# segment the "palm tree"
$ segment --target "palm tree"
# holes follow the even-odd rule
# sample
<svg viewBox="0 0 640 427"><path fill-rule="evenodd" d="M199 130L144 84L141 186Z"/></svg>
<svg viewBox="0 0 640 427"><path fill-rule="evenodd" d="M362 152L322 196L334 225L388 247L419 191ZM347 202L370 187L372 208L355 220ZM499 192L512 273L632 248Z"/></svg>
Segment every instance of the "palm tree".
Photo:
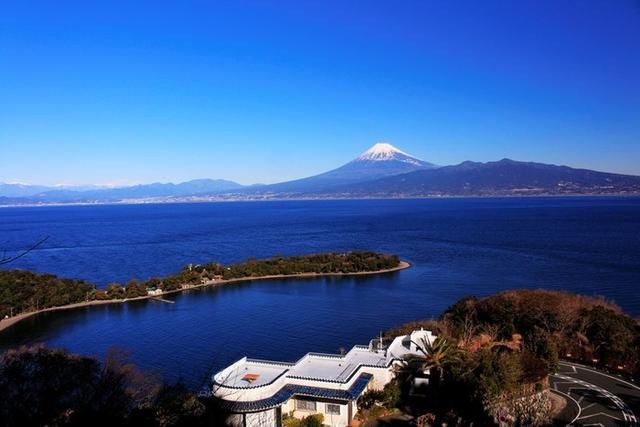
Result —
<svg viewBox="0 0 640 427"><path fill-rule="evenodd" d="M444 368L459 359L458 347L442 336L440 336L431 342L423 337L420 342L410 341L416 346L417 354L413 354L405 358L402 369L412 377L414 377L418 374L429 373L434 382L439 382L443 376Z"/></svg>

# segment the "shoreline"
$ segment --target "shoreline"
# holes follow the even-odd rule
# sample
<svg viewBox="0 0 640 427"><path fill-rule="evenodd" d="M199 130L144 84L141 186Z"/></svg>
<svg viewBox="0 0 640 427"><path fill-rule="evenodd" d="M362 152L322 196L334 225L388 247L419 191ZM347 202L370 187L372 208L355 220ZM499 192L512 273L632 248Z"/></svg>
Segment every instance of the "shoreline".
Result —
<svg viewBox="0 0 640 427"><path fill-rule="evenodd" d="M72 206L76 207L93 206L124 206L147 205L188 204L262 202L311 201L337 201L382 200L423 200L446 199L479 199L556 198L640 198L640 193L579 193L559 194L551 193L549 194L514 194L460 195L435 195L413 196L394 196L388 197L380 196L358 197L324 197L314 198L296 197L282 198L278 197L272 198L232 198L197 200L192 199L184 200L157 200L153 199L140 201L133 199L127 199L119 201L106 202L70 202L66 203L60 202L44 203L0 204L0 209L21 208L58 207Z"/></svg>
<svg viewBox="0 0 640 427"><path fill-rule="evenodd" d="M139 297L131 298L108 300L95 300L76 303L42 309L35 311L21 313L7 319L0 319L0 332L27 318L41 313L55 311L68 310L99 305L128 303L134 301L139 301L162 298L164 296L179 293L190 290L216 286L222 286L242 282L294 278L310 278L352 276L363 276L383 274L399 271L411 267L410 263L401 260L398 266L389 269L373 271L367 271L348 273L302 273L282 275L271 275L255 277L245 277L226 280L210 281L200 284L164 292L157 295L148 295Z"/></svg>

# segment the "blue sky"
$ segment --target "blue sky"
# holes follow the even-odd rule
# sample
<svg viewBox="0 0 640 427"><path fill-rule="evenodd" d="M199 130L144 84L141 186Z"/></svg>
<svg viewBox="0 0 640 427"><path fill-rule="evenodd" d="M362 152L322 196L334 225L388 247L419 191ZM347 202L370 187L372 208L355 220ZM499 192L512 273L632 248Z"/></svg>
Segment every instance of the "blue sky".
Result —
<svg viewBox="0 0 640 427"><path fill-rule="evenodd" d="M346 162L376 142L384 140L431 163L452 164L466 160L487 161L507 157L640 175L640 2L635 0L597 1L365 1L221 2L48 1L6 0L0 7L0 181L51 184L118 184L184 180L207 177L232 179L242 183L275 182L322 172Z"/></svg>

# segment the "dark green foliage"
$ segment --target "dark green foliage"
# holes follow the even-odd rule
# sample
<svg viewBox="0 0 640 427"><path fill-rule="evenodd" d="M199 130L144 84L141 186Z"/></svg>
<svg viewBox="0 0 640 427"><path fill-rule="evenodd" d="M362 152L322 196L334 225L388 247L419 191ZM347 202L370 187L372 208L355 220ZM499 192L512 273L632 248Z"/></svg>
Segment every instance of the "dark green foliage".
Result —
<svg viewBox="0 0 640 427"><path fill-rule="evenodd" d="M154 290L159 289L162 281L161 278L155 277L152 278L148 279L147 281L142 284L145 285L145 286L147 290Z"/></svg>
<svg viewBox="0 0 640 427"><path fill-rule="evenodd" d="M394 329L392 335L405 334L421 327L437 332L440 337L446 337L459 345L458 355L442 366L442 381L433 381L438 377L433 374L425 398L411 398L404 388L401 405L407 405L417 413L431 412L439 423L454 419L447 414L452 413L478 425L493 425L491 410L499 403L504 405L512 399L542 391L547 385L547 376L556 370L560 357L570 353L588 363L594 359L604 365L638 375L640 351L640 325L611 303L600 299L560 292L541 290L506 291L486 298L467 297L455 303L443 313L439 321L427 321L413 322ZM418 365L421 372L426 365ZM404 381L405 389L411 381Z"/></svg>
<svg viewBox="0 0 640 427"><path fill-rule="evenodd" d="M45 308L61 306L93 300L116 300L148 296L148 290L160 289L164 292L179 290L185 287L199 285L214 278L235 279L250 278L277 275L291 275L309 273L325 274L330 273L352 273L383 270L397 267L400 262L397 256L380 254L369 252L350 252L346 253L333 253L286 257L278 257L262 260L249 260L226 267L220 263L214 262L201 265L189 265L177 273L161 278L152 278L142 283L133 278L124 286L117 283L109 283L105 289L96 290L94 285L81 280L62 279L50 274L37 274L21 270L0 271L0 318Z"/></svg>
<svg viewBox="0 0 640 427"><path fill-rule="evenodd" d="M118 358L110 357L102 366L96 359L73 355L61 350L54 350L43 347L33 347L7 351L0 356L0 417L3 427L42 426L123 426L150 427L223 425L224 414L216 407L214 402L201 400L183 386L162 384L155 377L145 374Z"/></svg>
<svg viewBox="0 0 640 427"><path fill-rule="evenodd" d="M446 314L454 328L453 332L455 336L462 336L464 333L465 322L469 320L477 323L477 311L476 307L478 303L478 298L474 296L468 296L459 300L447 309Z"/></svg>
<svg viewBox="0 0 640 427"><path fill-rule="evenodd" d="M372 390L367 391L360 396L357 401L358 407L364 409L369 409L377 403L382 403L385 397L383 391L377 390Z"/></svg>
<svg viewBox="0 0 640 427"><path fill-rule="evenodd" d="M109 284L108 284L105 291L109 298L110 299L122 299L126 298L126 293L125 288L124 288L118 283L111 283Z"/></svg>
<svg viewBox="0 0 640 427"><path fill-rule="evenodd" d="M604 300L561 292L541 290L519 290L503 292L480 300L474 297L466 298L451 306L443 315L441 320L447 323L454 336L461 338L468 330L483 331L492 327L497 330L499 339L510 339L513 333L522 334L524 347L537 357L545 362L548 372L555 370L560 356L569 353L590 363L594 358L599 363L614 368L621 366L630 373L637 372L640 364L640 328L637 322L625 314L616 306Z"/></svg>
<svg viewBox="0 0 640 427"><path fill-rule="evenodd" d="M640 336L640 329L637 322L624 314L601 306L596 306L589 310L583 310L582 314L588 319L588 326L586 329L585 334L592 346L594 356L602 363L614 366L620 364L637 362L639 357L640 349L637 345L638 336Z"/></svg>
<svg viewBox="0 0 640 427"><path fill-rule="evenodd" d="M124 389L124 379L115 373L108 371L102 372L99 363L94 359L71 355L61 350L51 350L41 347L27 349L11 350L4 353L0 359L0 418L6 421L6 426L57 425L82 425L90 420L96 420L98 425L121 424L125 415L129 410L127 396Z"/></svg>
<svg viewBox="0 0 640 427"><path fill-rule="evenodd" d="M397 267L400 261L397 256L380 254L369 252L350 252L346 253L333 253L286 257L277 257L264 260L249 260L242 263L232 265L222 271L224 279L233 279L238 278L311 273L352 273L383 270Z"/></svg>
<svg viewBox="0 0 640 427"><path fill-rule="evenodd" d="M559 361L559 356L558 345L551 335L541 328L537 326L533 326L525 337L524 343L525 347L535 356L545 362L547 372L553 372L557 370Z"/></svg>
<svg viewBox="0 0 640 427"><path fill-rule="evenodd" d="M482 401L487 401L504 393L508 393L516 389L522 378L523 374L520 362L520 354L508 351L483 350L477 353L477 365L474 371L475 384L474 388L478 394L477 397Z"/></svg>
<svg viewBox="0 0 640 427"><path fill-rule="evenodd" d="M199 265L194 267L198 272L203 273L209 278L213 278L213 276L220 275L224 274L225 267L221 263L215 262L211 262L203 265Z"/></svg>
<svg viewBox="0 0 640 427"><path fill-rule="evenodd" d="M384 270L397 267L400 262L398 256L380 254L372 252L349 252L347 253L332 253L285 257L277 257L261 260L252 259L227 266L217 262L213 262L201 265L190 265L185 267L178 273L161 278L154 278L144 283L146 288L159 288L165 292L179 289L184 285L198 285L217 276L225 280L285 275L306 274L353 273Z"/></svg>
<svg viewBox="0 0 640 427"><path fill-rule="evenodd" d="M402 391L399 382L394 380L385 385L383 391L383 397L385 406L391 408L396 407L400 404L402 395Z"/></svg>
<svg viewBox="0 0 640 427"><path fill-rule="evenodd" d="M168 277L162 278L160 284L160 289L164 292L180 289L181 287L181 277L169 276Z"/></svg>
<svg viewBox="0 0 640 427"><path fill-rule="evenodd" d="M323 426L324 416L321 414L314 414L303 418L302 421L302 426L307 427L321 427Z"/></svg>
<svg viewBox="0 0 640 427"><path fill-rule="evenodd" d="M26 271L16 270L0 270L0 318L11 314L13 308L13 315L22 312L63 305L82 302L93 297L94 286L82 280L63 279L49 274L41 275Z"/></svg>
<svg viewBox="0 0 640 427"><path fill-rule="evenodd" d="M144 296L148 295L147 294L146 286L135 279L131 279L125 286L125 290L126 298L134 298Z"/></svg>
<svg viewBox="0 0 640 427"><path fill-rule="evenodd" d="M520 355L520 363L522 371L522 382L529 384L539 382L544 380L551 372L556 372L558 360L557 354L551 359L555 359L555 363L552 367L552 362L549 358L541 357L525 349Z"/></svg>
<svg viewBox="0 0 640 427"><path fill-rule="evenodd" d="M296 418L289 414L284 414L282 420L283 427L322 427L324 419L324 416L321 414L315 414L304 417L300 419Z"/></svg>
<svg viewBox="0 0 640 427"><path fill-rule="evenodd" d="M154 401L154 418L163 426L195 425L206 416L207 409L204 403L191 393L181 384L175 385L164 385L158 393Z"/></svg>

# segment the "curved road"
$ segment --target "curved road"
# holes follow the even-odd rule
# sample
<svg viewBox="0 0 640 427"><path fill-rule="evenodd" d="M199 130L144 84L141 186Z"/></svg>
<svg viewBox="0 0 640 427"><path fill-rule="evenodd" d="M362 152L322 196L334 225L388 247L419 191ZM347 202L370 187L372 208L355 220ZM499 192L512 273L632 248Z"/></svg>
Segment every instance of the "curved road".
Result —
<svg viewBox="0 0 640 427"><path fill-rule="evenodd" d="M639 386L616 376L581 365L562 361L557 372L550 376L551 391L564 397L567 401L567 406L557 418L557 425L576 426L599 426L603 427L614 426L621 426L640 427L640 390Z"/></svg>

